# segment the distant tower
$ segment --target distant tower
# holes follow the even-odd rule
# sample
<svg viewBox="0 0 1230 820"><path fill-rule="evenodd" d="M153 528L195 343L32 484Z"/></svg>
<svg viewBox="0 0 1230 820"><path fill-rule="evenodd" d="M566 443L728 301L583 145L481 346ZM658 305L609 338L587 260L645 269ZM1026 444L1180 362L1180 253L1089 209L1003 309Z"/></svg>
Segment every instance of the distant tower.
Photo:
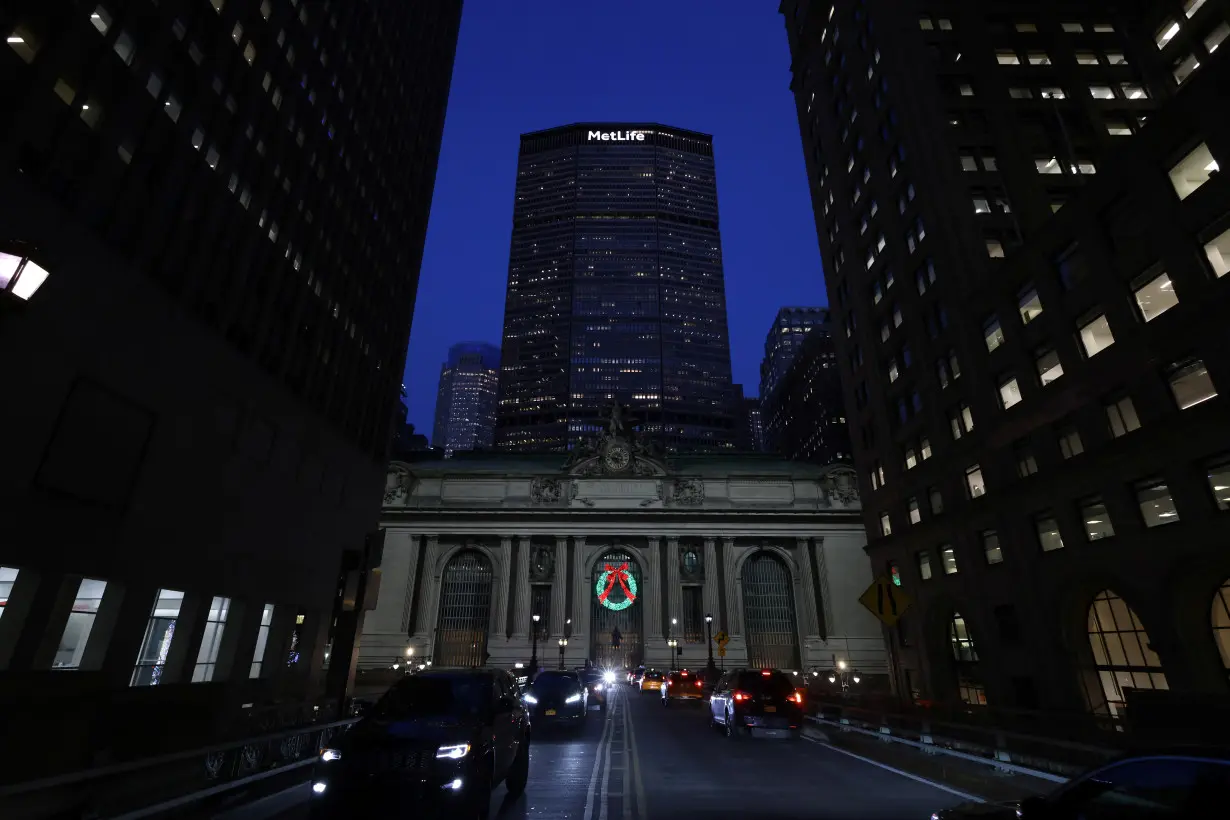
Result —
<svg viewBox="0 0 1230 820"><path fill-rule="evenodd" d="M436 448L443 448L446 458L457 451L492 448L493 440L500 359L500 349L489 344L465 341L450 348L448 361L442 365L439 382L432 443Z"/></svg>

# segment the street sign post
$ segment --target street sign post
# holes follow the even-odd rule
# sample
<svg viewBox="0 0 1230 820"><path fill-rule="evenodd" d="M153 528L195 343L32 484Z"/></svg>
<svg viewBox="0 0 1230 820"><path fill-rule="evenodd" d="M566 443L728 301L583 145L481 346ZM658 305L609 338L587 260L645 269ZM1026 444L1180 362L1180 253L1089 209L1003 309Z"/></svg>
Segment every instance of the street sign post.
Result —
<svg viewBox="0 0 1230 820"><path fill-rule="evenodd" d="M894 627L912 603L912 599L886 576L882 575L876 579L858 599L860 603L887 626Z"/></svg>
<svg viewBox="0 0 1230 820"><path fill-rule="evenodd" d="M717 652L718 656L724 658L726 655L726 650L724 645L719 648Z"/></svg>

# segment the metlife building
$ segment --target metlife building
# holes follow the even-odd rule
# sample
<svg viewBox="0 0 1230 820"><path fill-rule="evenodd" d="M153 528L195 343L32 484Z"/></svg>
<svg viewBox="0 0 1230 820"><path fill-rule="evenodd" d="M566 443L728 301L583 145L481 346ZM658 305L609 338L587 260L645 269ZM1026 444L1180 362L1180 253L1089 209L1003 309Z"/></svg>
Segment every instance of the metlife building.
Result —
<svg viewBox="0 0 1230 820"><path fill-rule="evenodd" d="M701 452L733 448L736 432L712 136L654 124L582 123L526 134L521 137L508 278L496 444L499 449L522 452L561 452L602 429L616 399L628 409L629 421L642 426L669 452Z"/></svg>

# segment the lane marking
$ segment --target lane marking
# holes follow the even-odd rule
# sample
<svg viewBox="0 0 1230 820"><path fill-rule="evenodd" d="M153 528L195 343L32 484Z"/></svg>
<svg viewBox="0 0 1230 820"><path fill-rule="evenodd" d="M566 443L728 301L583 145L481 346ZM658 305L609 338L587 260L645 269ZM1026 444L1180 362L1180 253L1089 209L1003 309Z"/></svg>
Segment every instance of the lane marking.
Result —
<svg viewBox="0 0 1230 820"><path fill-rule="evenodd" d="M629 744L629 757L631 761L629 766L635 783L637 810L638 817L648 818L647 804L642 777L640 756L635 733L634 723L630 708L627 713L627 720Z"/></svg>
<svg viewBox="0 0 1230 820"><path fill-rule="evenodd" d="M611 766L614 747L614 733L615 719L610 722L612 730L608 738L605 762L602 777L602 781L599 814L598 820L608 820L609 808L609 793Z"/></svg>
<svg viewBox="0 0 1230 820"><path fill-rule="evenodd" d="M632 769L633 765L630 735L631 731L630 710L626 709L622 712L624 717L622 759L622 794L623 820L632 820Z"/></svg>
<svg viewBox="0 0 1230 820"><path fill-rule="evenodd" d="M595 751L595 759L587 792L584 816L587 820L593 820L595 799L597 791L598 779L603 757L604 744L610 734L612 725L612 715L609 710L604 720L603 730Z"/></svg>
<svg viewBox="0 0 1230 820"><path fill-rule="evenodd" d="M969 801L979 803L985 803L986 799L973 794L967 793L921 776L902 770L872 759L837 747L825 742L808 737L804 735L803 739L837 752L896 774L963 798Z"/></svg>

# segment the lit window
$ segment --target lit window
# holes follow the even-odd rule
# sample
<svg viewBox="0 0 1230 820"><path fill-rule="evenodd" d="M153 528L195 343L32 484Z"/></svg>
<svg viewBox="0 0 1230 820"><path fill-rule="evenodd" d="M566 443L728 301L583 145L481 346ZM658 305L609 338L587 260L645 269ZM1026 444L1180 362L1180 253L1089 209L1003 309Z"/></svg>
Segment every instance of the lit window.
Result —
<svg viewBox="0 0 1230 820"><path fill-rule="evenodd" d="M1030 65L1050 65L1051 61L1048 54L1045 52L1028 52L1027 56L1027 60Z"/></svg>
<svg viewBox="0 0 1230 820"><path fill-rule="evenodd" d="M1058 87L1045 87L1040 90L1040 95L1042 99L1065 99L1066 95L1063 89Z"/></svg>
<svg viewBox="0 0 1230 820"><path fill-rule="evenodd" d="M920 439L920 456L923 461L928 460L932 454L931 446L927 438Z"/></svg>
<svg viewBox="0 0 1230 820"><path fill-rule="evenodd" d="M974 465L966 470L965 477L967 489L971 498L977 498L985 494L986 488L981 469L979 465Z"/></svg>
<svg viewBox="0 0 1230 820"><path fill-rule="evenodd" d="M202 129L196 128L192 136L191 141L194 148L198 150L203 146L205 139L205 135Z"/></svg>
<svg viewBox="0 0 1230 820"><path fill-rule="evenodd" d="M1078 22L1063 22L1061 25L1062 30L1067 33L1079 33L1083 32L1083 26Z"/></svg>
<svg viewBox="0 0 1230 820"><path fill-rule="evenodd" d="M262 0L260 7L260 11L261 15L265 20L269 20L271 13L271 5L270 0Z"/></svg>
<svg viewBox="0 0 1230 820"><path fill-rule="evenodd" d="M1115 97L1114 90L1109 86L1090 86L1089 89L1091 96L1095 99L1114 99Z"/></svg>
<svg viewBox="0 0 1230 820"><path fill-rule="evenodd" d="M916 556L919 574L923 581L932 579L932 572L929 552L919 552Z"/></svg>
<svg viewBox="0 0 1230 820"><path fill-rule="evenodd" d="M1114 344L1114 338L1105 315L1099 315L1080 327L1080 338L1084 349L1087 356L1091 357Z"/></svg>
<svg viewBox="0 0 1230 820"><path fill-rule="evenodd" d="M954 549L950 546L945 545L940 548L943 570L946 575L957 574L958 570Z"/></svg>
<svg viewBox="0 0 1230 820"><path fill-rule="evenodd" d="M1125 120L1111 119L1106 120L1106 129L1108 134L1114 136L1131 136L1133 132L1129 124Z"/></svg>
<svg viewBox="0 0 1230 820"><path fill-rule="evenodd" d="M984 324L984 339L989 352L993 351L1003 344L1005 340L1000 324L997 318L992 318Z"/></svg>
<svg viewBox="0 0 1230 820"><path fill-rule="evenodd" d="M1063 458L1067 460L1083 453L1083 444L1078 431L1075 427L1070 425L1060 429L1057 433L1057 438Z"/></svg>
<svg viewBox="0 0 1230 820"><path fill-rule="evenodd" d="M1113 65L1127 65L1128 63L1124 54L1117 52L1106 52L1105 57L1108 64Z"/></svg>
<svg viewBox="0 0 1230 820"><path fill-rule="evenodd" d="M1100 498L1085 500L1080 506L1080 514L1087 540L1091 542L1114 536L1113 525L1105 505Z"/></svg>
<svg viewBox="0 0 1230 820"><path fill-rule="evenodd" d="M899 371L897 363L895 359L889 361L888 372L890 383L896 381L899 377Z"/></svg>
<svg viewBox="0 0 1230 820"><path fill-rule="evenodd" d="M968 155L962 155L960 159L963 171L973 172L979 170L977 162L975 157Z"/></svg>
<svg viewBox="0 0 1230 820"><path fill-rule="evenodd" d="M1045 174L1062 174L1063 170L1057 158L1051 157L1049 158L1039 158L1035 160L1036 169L1038 173Z"/></svg>
<svg viewBox="0 0 1230 820"><path fill-rule="evenodd" d="M1037 33L1037 26L1033 23L1027 23L1019 22L1014 25L1017 32L1026 33Z"/></svg>
<svg viewBox="0 0 1230 820"><path fill-rule="evenodd" d="M983 198L973 198L974 213L979 214L986 214L991 213L991 209L987 200Z"/></svg>
<svg viewBox="0 0 1230 820"><path fill-rule="evenodd" d="M966 97L970 97L974 96L974 92L971 86L967 84L962 84L959 88L960 96Z"/></svg>
<svg viewBox="0 0 1230 820"><path fill-rule="evenodd" d="M1172 20L1166 18L1155 33L1155 43L1160 50L1167 45L1179 31L1179 24Z"/></svg>
<svg viewBox="0 0 1230 820"><path fill-rule="evenodd" d="M1208 483L1218 509L1223 511L1230 510L1230 462L1222 461L1211 465L1207 472Z"/></svg>
<svg viewBox="0 0 1230 820"><path fill-rule="evenodd" d="M1078 64L1085 65L1095 65L1100 64L1096 53L1087 51L1077 51L1075 56Z"/></svg>
<svg viewBox="0 0 1230 820"><path fill-rule="evenodd" d="M1146 322L1150 321L1180 303L1174 291L1173 284L1165 272L1153 277L1151 273L1137 279L1133 284L1133 289L1136 302L1141 315Z"/></svg>
<svg viewBox="0 0 1230 820"><path fill-rule="evenodd" d="M1132 401L1130 397L1125 397L1109 404L1105 407L1112 436L1116 438L1121 437L1140 428L1140 423Z"/></svg>
<svg viewBox="0 0 1230 820"><path fill-rule="evenodd" d="M96 129L101 122L102 118L102 109L100 104L95 100L91 100L83 105L80 115L82 120L92 129Z"/></svg>
<svg viewBox="0 0 1230 820"><path fill-rule="evenodd" d="M192 682L207 682L212 680L216 669L223 632L229 612L230 600L223 597L214 597L211 602L192 677Z"/></svg>
<svg viewBox="0 0 1230 820"><path fill-rule="evenodd" d="M249 675L250 678L260 678L269 635L274 609L274 604L266 604L263 609Z"/></svg>
<svg viewBox="0 0 1230 820"><path fill-rule="evenodd" d="M1185 0L1184 5L1184 11L1187 18L1192 18L1201 7L1205 4L1205 0Z"/></svg>
<svg viewBox="0 0 1230 820"><path fill-rule="evenodd" d="M151 611L144 637L130 681L130 686L152 686L160 683L182 605L184 596L182 591L160 589Z"/></svg>
<svg viewBox="0 0 1230 820"><path fill-rule="evenodd" d="M1126 83L1122 83L1118 86L1124 97L1129 100L1138 100L1147 99L1148 95L1146 91L1142 86Z"/></svg>
<svg viewBox="0 0 1230 820"><path fill-rule="evenodd" d="M951 21L945 18L938 19L938 22L939 29L942 30L948 31L952 30L952 26Z"/></svg>
<svg viewBox="0 0 1230 820"><path fill-rule="evenodd" d="M125 31L120 31L114 44L113 49L115 53L125 65L131 66L135 57L135 43L129 34Z"/></svg>
<svg viewBox="0 0 1230 820"><path fill-rule="evenodd" d="M1176 83L1180 85L1194 73L1199 68L1200 64L1197 58L1190 54L1175 61L1172 66L1172 75Z"/></svg>
<svg viewBox="0 0 1230 820"><path fill-rule="evenodd" d="M1219 46L1230 34L1230 24L1222 22L1204 39L1204 44L1207 51L1211 54L1215 52Z"/></svg>
<svg viewBox="0 0 1230 820"><path fill-rule="evenodd" d="M989 258L1004 258L1005 252L1001 242L997 240L990 239L985 242Z"/></svg>
<svg viewBox="0 0 1230 820"><path fill-rule="evenodd" d="M880 517L880 526L882 535L887 537L891 535L892 530L890 517L888 513L883 513Z"/></svg>
<svg viewBox="0 0 1230 820"><path fill-rule="evenodd" d="M1015 52L1002 50L996 52L997 62L1002 65L1019 65L1021 61Z"/></svg>
<svg viewBox="0 0 1230 820"><path fill-rule="evenodd" d="M221 13L225 3L225 0L210 0L212 5L218 13Z"/></svg>
<svg viewBox="0 0 1230 820"><path fill-rule="evenodd" d="M177 122L182 111L182 107L179 101L174 95L169 95L167 99L164 103L164 111L173 122Z"/></svg>
<svg viewBox="0 0 1230 820"><path fill-rule="evenodd" d="M1042 313L1043 311L1039 296L1034 288L1030 288L1021 295L1019 299L1019 309L1021 318L1023 323L1027 324Z"/></svg>
<svg viewBox="0 0 1230 820"><path fill-rule="evenodd" d="M243 50L243 56L246 62L250 65L254 63L256 52L254 44L250 41L245 46ZM266 73L266 83L267 85L269 75Z"/></svg>
<svg viewBox="0 0 1230 820"><path fill-rule="evenodd" d="M1016 404L1021 402L1022 399L1018 383L1016 378L1011 378L999 385L999 395L1002 407L1007 410Z"/></svg>
<svg viewBox="0 0 1230 820"><path fill-rule="evenodd" d="M1115 31L1113 25L1106 23L1094 23L1092 27L1095 33L1114 33Z"/></svg>
<svg viewBox="0 0 1230 820"><path fill-rule="evenodd" d="M921 30L925 30L927 31L934 30L934 25L931 19L927 18L920 18L919 22Z"/></svg>
<svg viewBox="0 0 1230 820"><path fill-rule="evenodd" d="M1168 382L1179 409L1187 409L1216 397L1218 393L1203 361L1197 359L1176 364L1169 369Z"/></svg>
<svg viewBox="0 0 1230 820"><path fill-rule="evenodd" d="M918 459L915 451L912 447L905 451L905 459L904 457L905 465L907 470L912 469L918 464Z"/></svg>
<svg viewBox="0 0 1230 820"><path fill-rule="evenodd" d="M1205 252L1215 276L1220 278L1230 272L1230 228L1205 245Z"/></svg>
<svg viewBox="0 0 1230 820"><path fill-rule="evenodd" d="M962 405L960 409L960 416L965 432L971 432L974 428L974 422L972 416L972 411L968 405Z"/></svg>
<svg viewBox="0 0 1230 820"><path fill-rule="evenodd" d="M1044 515L1035 519L1036 532L1042 551L1047 552L1062 549L1064 545L1056 520L1049 515Z"/></svg>
<svg viewBox="0 0 1230 820"><path fill-rule="evenodd" d="M100 33L105 35L112 25L113 19L107 10L99 5L90 16L90 22L96 29Z"/></svg>
<svg viewBox="0 0 1230 820"><path fill-rule="evenodd" d="M1031 88L1019 87L1013 87L1009 89L1010 97L1014 99L1033 99L1033 94Z"/></svg>
<svg viewBox="0 0 1230 820"><path fill-rule="evenodd" d="M52 664L55 669L77 669L81 668L86 647L107 585L105 581L90 579L81 579Z"/></svg>
<svg viewBox="0 0 1230 820"><path fill-rule="evenodd" d="M54 93L65 103L71 105L75 98L76 92L64 79L58 79L53 88Z"/></svg>
<svg viewBox="0 0 1230 820"><path fill-rule="evenodd" d="M1137 487L1136 494L1138 503L1145 525L1150 528L1180 521L1180 519L1167 485L1160 481L1142 483Z"/></svg>
<svg viewBox="0 0 1230 820"><path fill-rule="evenodd" d="M1169 176L1173 186L1180 199L1184 199L1208 181L1213 173L1219 170L1218 164L1205 144L1201 143L1198 147L1191 152L1170 170Z"/></svg>
<svg viewBox="0 0 1230 820"><path fill-rule="evenodd" d="M1003 563L1003 555L997 532L992 530L982 532L981 538L984 554L987 564L991 565Z"/></svg>
<svg viewBox="0 0 1230 820"><path fill-rule="evenodd" d="M1059 379L1063 374L1063 368L1057 351L1050 349L1039 354L1036 359L1036 365L1040 383L1045 386Z"/></svg>

